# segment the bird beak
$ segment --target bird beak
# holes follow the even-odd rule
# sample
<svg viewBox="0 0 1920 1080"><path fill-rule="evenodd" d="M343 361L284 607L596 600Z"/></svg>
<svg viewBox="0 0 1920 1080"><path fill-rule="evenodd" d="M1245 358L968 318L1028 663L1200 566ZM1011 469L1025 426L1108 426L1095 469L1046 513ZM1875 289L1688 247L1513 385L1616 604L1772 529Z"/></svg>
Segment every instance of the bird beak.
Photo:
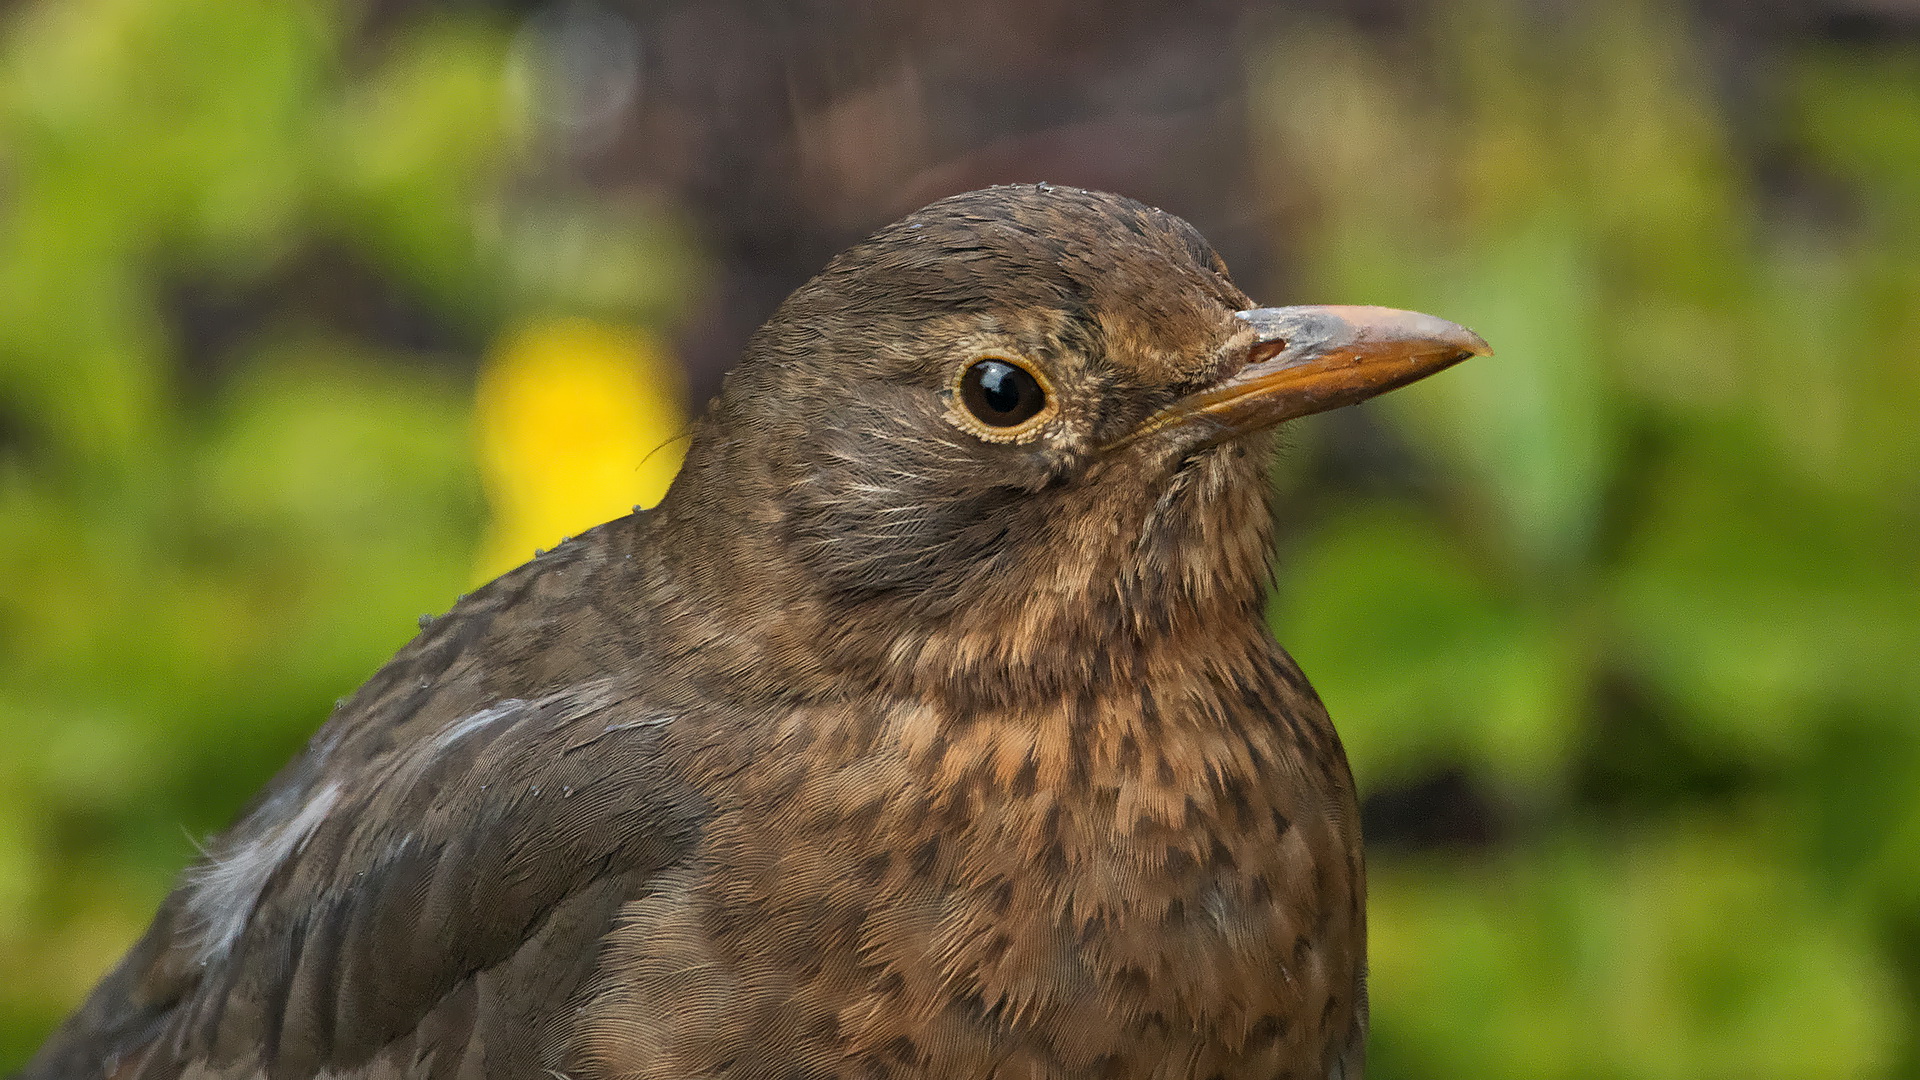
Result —
<svg viewBox="0 0 1920 1080"><path fill-rule="evenodd" d="M1484 339L1462 326L1422 313L1372 306L1299 306L1243 310L1233 316L1247 326L1228 346L1243 355L1230 376L1161 410L1115 445L1123 445L1164 429L1198 423L1210 425L1218 434L1210 442L1358 402L1431 375L1469 357L1492 353Z"/></svg>

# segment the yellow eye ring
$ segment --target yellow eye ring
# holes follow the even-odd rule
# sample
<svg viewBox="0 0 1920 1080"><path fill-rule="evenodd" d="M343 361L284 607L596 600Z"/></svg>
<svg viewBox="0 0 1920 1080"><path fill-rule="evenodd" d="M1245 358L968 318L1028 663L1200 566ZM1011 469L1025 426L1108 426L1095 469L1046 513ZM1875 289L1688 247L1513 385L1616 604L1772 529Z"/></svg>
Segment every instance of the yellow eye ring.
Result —
<svg viewBox="0 0 1920 1080"><path fill-rule="evenodd" d="M966 427L981 438L998 442L1024 441L1059 413L1058 399L1049 380L1038 368L1023 360L1000 354L989 354L975 358L957 372L950 390L954 411Z"/></svg>

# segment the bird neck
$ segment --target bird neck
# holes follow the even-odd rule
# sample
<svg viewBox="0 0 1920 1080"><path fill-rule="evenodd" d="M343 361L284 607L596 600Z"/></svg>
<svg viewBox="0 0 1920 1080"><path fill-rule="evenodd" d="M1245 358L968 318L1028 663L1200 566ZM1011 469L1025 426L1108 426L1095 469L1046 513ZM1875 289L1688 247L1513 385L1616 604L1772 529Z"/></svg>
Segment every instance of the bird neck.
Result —
<svg viewBox="0 0 1920 1080"><path fill-rule="evenodd" d="M711 438L696 446L668 497L650 517L664 568L653 600L679 634L678 648L708 658L700 667L739 680L735 692L786 702L832 700L872 694L992 708L1082 698L1099 683L1170 677L1217 662L1227 651L1271 649L1264 619L1270 576L1271 515L1263 473L1266 446L1228 445L1164 467L1165 476L1143 475L1141 461L1116 458L1053 492L1027 535L1012 531L1007 550L974 576L945 580L927 589L853 593L825 586L787 541L778 476L737 442Z"/></svg>

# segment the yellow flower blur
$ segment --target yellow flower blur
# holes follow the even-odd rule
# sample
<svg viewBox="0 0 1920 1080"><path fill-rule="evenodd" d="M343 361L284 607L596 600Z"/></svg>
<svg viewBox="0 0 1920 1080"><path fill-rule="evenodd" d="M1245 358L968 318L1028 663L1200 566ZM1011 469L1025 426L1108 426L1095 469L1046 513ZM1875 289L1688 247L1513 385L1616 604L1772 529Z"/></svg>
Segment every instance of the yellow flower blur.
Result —
<svg viewBox="0 0 1920 1080"><path fill-rule="evenodd" d="M478 382L475 411L479 464L492 515L475 566L481 581L496 576L570 536L661 499L685 455L687 427L680 374L671 357L649 334L631 327L570 319L534 324L509 333L487 359Z"/></svg>

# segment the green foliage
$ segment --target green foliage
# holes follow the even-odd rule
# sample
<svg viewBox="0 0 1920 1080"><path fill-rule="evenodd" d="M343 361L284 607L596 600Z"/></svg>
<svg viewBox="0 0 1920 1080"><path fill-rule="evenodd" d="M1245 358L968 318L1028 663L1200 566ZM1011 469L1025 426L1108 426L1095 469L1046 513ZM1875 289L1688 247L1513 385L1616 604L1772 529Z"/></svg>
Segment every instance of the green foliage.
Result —
<svg viewBox="0 0 1920 1080"><path fill-rule="evenodd" d="M1431 26L1442 62L1423 79L1333 28L1299 27L1275 53L1261 101L1276 185L1303 189L1316 293L1433 311L1479 329L1498 353L1366 407L1405 433L1439 483L1424 499L1347 500L1311 524L1287 556L1275 623L1340 720L1364 789L1456 765L1499 794L1511 836L1486 856L1374 855L1376 1075L1446 1077L1863 1076L1913 1072L1920 848L1914 808L1920 769L1920 526L1913 416L1919 415L1920 102L1914 54L1817 53L1794 58L1787 105L1792 152L1844 184L1851 202L1843 222L1760 190L1703 85L1697 39L1664 11L1634 4L1574 15L1550 30L1486 3Z"/></svg>
<svg viewBox="0 0 1920 1080"><path fill-rule="evenodd" d="M1898 997L1860 920L1832 906L1766 838L1765 822L1703 826L1683 822L1624 845L1603 845L1576 829L1492 864L1443 866L1389 861L1375 870L1373 974L1377 992L1371 1074L1508 1078L1626 1076L1683 1080L1709 1077L1798 1079L1860 1077L1880 1064L1871 1056L1900 1030Z"/></svg>
<svg viewBox="0 0 1920 1080"><path fill-rule="evenodd" d="M19 1061L137 934L199 836L214 831L309 735L328 701L348 691L413 632L413 616L442 608L467 582L480 511L468 430L469 388L433 364L290 311L190 362L170 309L187 286L213 292L266 288L314 249L341 249L440 305L437 317L487 333L479 313L498 287L475 245L473 223L504 141L499 103L502 42L485 26L441 24L417 28L374 55L347 56L340 15L324 4L230 4L210 0L87 0L16 7L0 36L0 581L0 899L0 1064Z"/></svg>

